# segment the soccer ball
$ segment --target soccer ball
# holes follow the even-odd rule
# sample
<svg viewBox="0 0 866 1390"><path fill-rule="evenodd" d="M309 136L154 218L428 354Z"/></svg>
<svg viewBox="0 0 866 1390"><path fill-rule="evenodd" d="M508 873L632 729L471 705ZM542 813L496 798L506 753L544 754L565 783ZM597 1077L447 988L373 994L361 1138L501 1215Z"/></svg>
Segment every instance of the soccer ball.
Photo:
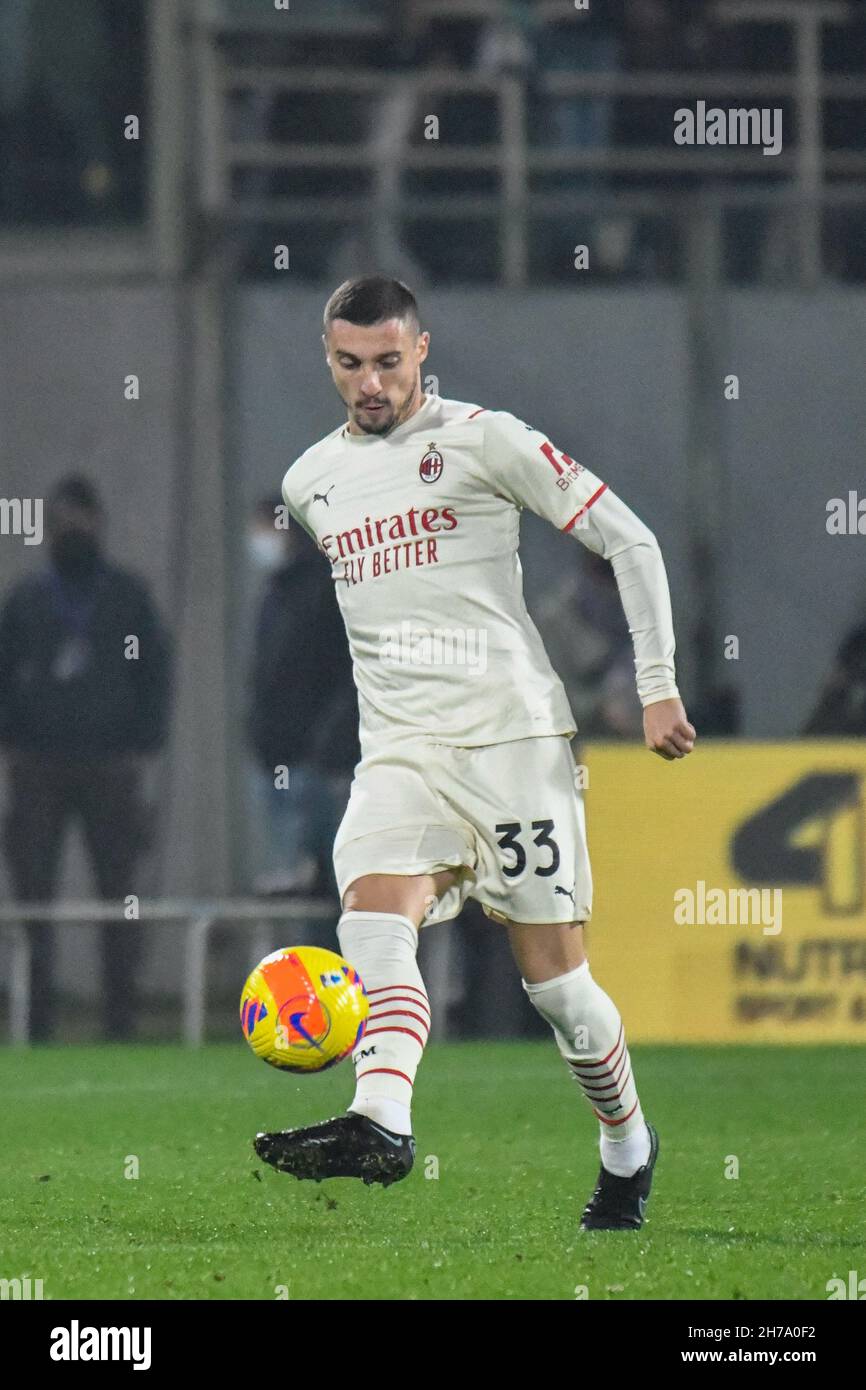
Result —
<svg viewBox="0 0 866 1390"><path fill-rule="evenodd" d="M256 1055L274 1067L294 1072L318 1072L336 1064L353 1051L363 1035L369 1010L367 994L358 972L342 956L323 948L304 946L280 949L264 958L248 977L240 999L240 1019L245 1038Z"/></svg>

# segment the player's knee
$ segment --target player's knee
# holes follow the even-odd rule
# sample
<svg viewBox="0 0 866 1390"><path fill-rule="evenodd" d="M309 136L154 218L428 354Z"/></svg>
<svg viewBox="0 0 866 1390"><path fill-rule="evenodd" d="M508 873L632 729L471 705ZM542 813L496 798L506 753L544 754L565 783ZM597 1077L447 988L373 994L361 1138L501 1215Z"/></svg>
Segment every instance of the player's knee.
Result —
<svg viewBox="0 0 866 1390"><path fill-rule="evenodd" d="M434 914L435 905L453 875L439 873L413 876L374 874L355 879L345 890L342 904L344 912L358 912L395 914L409 918L418 928Z"/></svg>
<svg viewBox="0 0 866 1390"><path fill-rule="evenodd" d="M410 919L417 925L418 892L412 880L396 876L367 875L353 881L344 892L342 905L345 912L396 914Z"/></svg>

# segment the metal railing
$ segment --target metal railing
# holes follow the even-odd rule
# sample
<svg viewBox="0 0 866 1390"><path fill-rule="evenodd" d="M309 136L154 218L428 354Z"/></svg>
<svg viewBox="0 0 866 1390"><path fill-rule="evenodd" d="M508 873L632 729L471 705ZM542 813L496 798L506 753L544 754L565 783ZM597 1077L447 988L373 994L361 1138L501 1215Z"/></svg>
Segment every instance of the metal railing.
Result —
<svg viewBox="0 0 866 1390"><path fill-rule="evenodd" d="M11 937L11 959L8 979L9 1041L14 1045L28 1045L30 1038L32 944L25 923L46 922L84 926L101 926L118 931L135 930L143 926L166 926L180 924L184 937L179 985L181 1025L179 1032L185 1045L199 1047L207 1040L207 964L212 930L216 925L254 932L250 958L258 960L275 948L267 924L276 921L289 923L319 920L335 923L338 915L333 903L301 898L275 901L243 898L218 900L198 899L141 899L135 919L124 919L124 904L99 901L71 901L60 903L0 903L0 933ZM439 1036L447 1036L447 1012L452 984L451 933L441 932L427 950L425 968L430 987L432 1023Z"/></svg>
<svg viewBox="0 0 866 1390"><path fill-rule="evenodd" d="M237 6L218 0L149 0L148 218L144 226L126 231L0 232L0 278L177 276L194 256L195 210L205 211L214 232L255 221L307 218L311 238L318 222L361 225L376 248L386 251L403 242L406 224L419 219L482 218L496 225L499 251L497 277L508 286L528 283L533 219L581 214L588 206L580 189L554 191L537 186L548 175L593 176L592 207L599 214L656 212L679 220L688 215L688 198L709 191L721 212L749 205L750 186L771 177L775 186L762 189L762 208L795 216L799 283L813 286L822 274L820 217L832 205L866 209L866 151L826 148L821 116L827 102L866 102L866 77L822 72L821 37L824 26L844 24L857 8L836 0L729 0L714 7L715 19L725 23L777 22L789 27L794 57L791 73L713 72L547 72L483 74L420 67L407 73L345 65L329 69L244 62L243 34L262 35L260 6ZM671 143L655 147L549 148L532 140L529 89L543 100L725 99L763 104L784 102L792 118L781 155L770 160L754 149L684 148ZM367 117L343 144L319 144L314 137L279 145L265 134L239 141L230 137L231 102L246 91L268 100L279 93L353 94L367 101ZM422 107L451 95L474 94L496 106L498 138L489 145L414 143ZM369 180L370 192L248 196L232 186L236 173L258 169L265 185L274 170L300 175L311 168L332 172L359 171ZM436 17L461 14L483 20L505 13L496 0L407 0L407 18L416 32ZM403 174L494 172L499 184L493 191L474 194L409 191ZM269 11L266 29L290 38L326 30L313 11ZM380 29L382 21L358 6L333 11L343 36ZM606 184L620 179L659 180L693 180L694 192L675 197L659 186L618 192ZM540 20L581 23L581 13L558 1L535 7ZM187 171L192 172L198 210L188 200ZM847 180L841 194L829 180Z"/></svg>
<svg viewBox="0 0 866 1390"><path fill-rule="evenodd" d="M687 215L689 199L708 193L721 218L728 209L749 206L796 213L799 282L810 287L821 277L821 212L840 203L866 209L866 150L825 148L821 116L827 100L866 102L866 77L826 74L821 69L819 40L823 23L843 23L852 10L831 0L805 0L796 6L735 0L717 10L720 19L733 23L760 18L788 22L794 31L796 66L790 74L738 72L532 72L531 79L514 73L484 74L421 68L409 72L252 64L236 61L233 48L220 45L220 32L200 10L196 44L203 147L200 165L200 202L216 223L232 224L293 218L364 226L373 245L397 244L407 223L420 219L490 218L498 226L499 278L510 287L527 284L531 220L583 211L588 203L580 189L550 191L537 185L548 174L596 175L590 203L594 211ZM660 146L547 147L533 142L529 128L530 85L533 98L622 101L651 98L786 104L797 138L771 159L756 148L683 147L671 142ZM312 130L306 139L278 144L261 131L254 138L232 139L228 131L233 100L246 92L268 100L287 93L361 97L367 100L366 131L342 144L319 142ZM431 106L452 95L473 95L495 104L499 137L489 144L448 144L416 139ZM302 175L309 170L365 175L372 191L283 196L259 191L251 197L235 187L236 173L253 170ZM407 191L403 174L492 172L499 181L494 191L469 194ZM674 193L663 188L618 191L602 186L605 179L665 180L693 180L692 192ZM443 6L415 5L418 23ZM849 180L842 191L827 179ZM771 180L771 187L747 187Z"/></svg>
<svg viewBox="0 0 866 1390"><path fill-rule="evenodd" d="M180 924L184 932L183 959L180 982L182 1027L180 1031L185 1044L200 1047L206 1036L206 971L210 933L217 923L260 932L253 946L265 954L269 946L262 941L266 922L334 918L334 906L318 901L294 900L272 903L254 899L213 901L192 899L141 900L135 919L124 920L124 905L101 902L69 902L57 904L15 903L0 904L0 928L11 932L12 948L9 977L10 1041L20 1046L30 1039L31 965L32 946L23 922L54 922L88 926L104 924L111 930L135 930L142 926Z"/></svg>

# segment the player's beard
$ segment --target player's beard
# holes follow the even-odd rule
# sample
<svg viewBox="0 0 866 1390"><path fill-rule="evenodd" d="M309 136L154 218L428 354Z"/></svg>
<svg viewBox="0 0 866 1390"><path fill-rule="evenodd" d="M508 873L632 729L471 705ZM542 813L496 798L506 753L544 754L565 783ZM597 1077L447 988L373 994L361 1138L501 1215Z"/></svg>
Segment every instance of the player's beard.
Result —
<svg viewBox="0 0 866 1390"><path fill-rule="evenodd" d="M389 419L381 423L365 424L358 416L357 410L354 416L355 422L364 433L372 435L386 435L403 423L408 417L411 412L418 394L420 384L416 381L401 406L395 410Z"/></svg>

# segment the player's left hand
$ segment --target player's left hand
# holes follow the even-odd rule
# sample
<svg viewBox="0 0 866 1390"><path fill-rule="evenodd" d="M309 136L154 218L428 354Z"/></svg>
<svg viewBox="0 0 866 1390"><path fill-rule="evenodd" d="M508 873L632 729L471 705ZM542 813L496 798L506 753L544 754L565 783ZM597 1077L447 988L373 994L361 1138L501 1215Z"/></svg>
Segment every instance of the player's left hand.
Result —
<svg viewBox="0 0 866 1390"><path fill-rule="evenodd" d="M684 707L680 699L672 698L659 701L646 706L643 713L643 721L646 745L650 750L667 760L682 758L692 751L696 737L696 729L688 722Z"/></svg>

